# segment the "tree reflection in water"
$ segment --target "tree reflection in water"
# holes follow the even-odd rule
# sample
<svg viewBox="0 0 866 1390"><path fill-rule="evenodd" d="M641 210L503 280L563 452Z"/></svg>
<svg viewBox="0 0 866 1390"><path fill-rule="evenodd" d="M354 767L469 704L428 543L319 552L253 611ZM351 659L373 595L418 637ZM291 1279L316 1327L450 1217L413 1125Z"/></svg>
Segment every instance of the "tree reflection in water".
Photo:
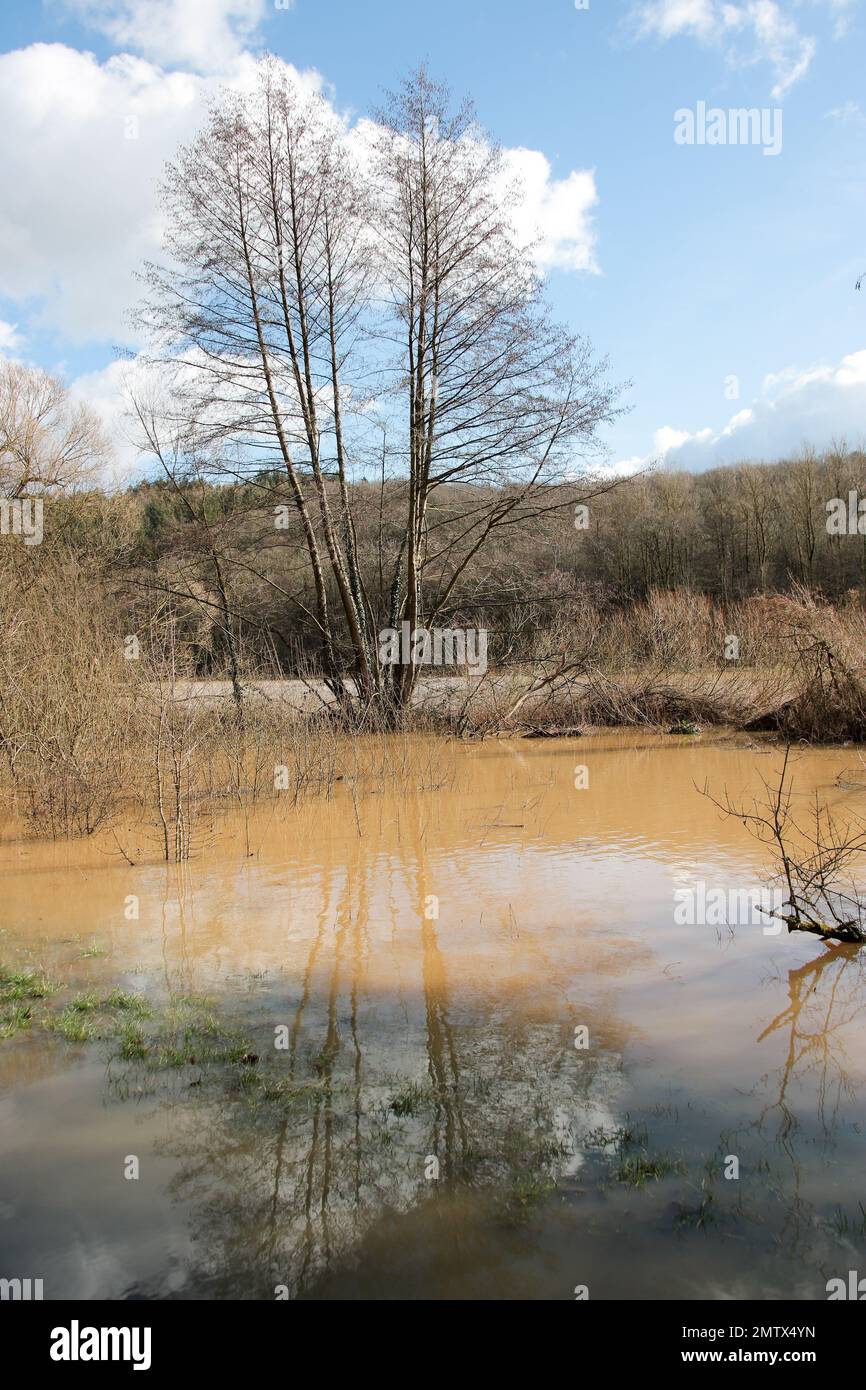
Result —
<svg viewBox="0 0 866 1390"><path fill-rule="evenodd" d="M572 1021L554 970L535 969L532 991L455 976L442 951L438 924L422 912L430 882L423 856L407 866L418 911L417 935L399 987L383 989L371 975L370 887L365 873L335 874L324 890L302 977L295 991L260 1002L255 1046L263 1059L257 1073L236 1067L225 1087L164 1097L170 1128L165 1148L179 1163L172 1191L185 1210L199 1255L181 1292L191 1296L272 1298L279 1286L295 1299L337 1285L358 1256L371 1261L366 1287L390 1261L416 1278L412 1259L438 1269L435 1286L419 1275L422 1291L448 1297L448 1270L474 1265L493 1297L521 1293L520 1270L533 1262L552 1228L561 1230L566 1267L578 1238L586 1257L628 1268L639 1297L657 1296L662 1242L682 1241L673 1256L690 1279L713 1279L730 1295L766 1296L724 1270L780 1268L777 1297L792 1289L791 1257L802 1262L811 1280L807 1296L819 1296L821 1271L835 1274L864 1236L832 1216L846 1208L856 1177L856 1080L848 1066L849 1028L863 1012L864 959L857 947L835 944L787 973L788 1004L757 1036L757 1052L785 1037L783 1062L740 1095L739 1115L722 1130L720 1098L710 1094L683 1097L670 1124L661 1123L665 1090L634 1092L622 1059L631 1028L607 1008L581 1010L596 1044L588 1053L573 1048ZM636 1192L611 1178L611 1152L591 1136L620 1131L627 1111L630 1125L681 1158L684 1170ZM740 1154L741 1181L722 1181L724 1155ZM272 1053L273 1026L289 1024L288 1052Z"/></svg>
<svg viewBox="0 0 866 1390"><path fill-rule="evenodd" d="M611 1122L621 1079L619 1053L608 1044L611 1022L584 1008L583 1017L598 1045L590 1052L576 1050L560 992L502 995L478 984L452 989L434 921L421 917L419 987L394 993L371 988L367 976L369 945L363 877L356 885L346 880L335 914L326 893L296 997L269 1000L254 1038L263 1062L257 1073L237 1067L217 1095L205 1087L191 1106L188 1092L161 1096L171 1127L165 1150L180 1162L172 1193L188 1210L201 1258L191 1281L203 1297L271 1297L280 1285L294 1298L350 1253L381 1217L423 1208L438 1239L455 1240L455 1214L464 1202L506 1225L571 1177L582 1161L577 1145L581 1133ZM289 1018L288 1053L273 1052L273 1026ZM415 890L422 901L427 887L420 871Z"/></svg>

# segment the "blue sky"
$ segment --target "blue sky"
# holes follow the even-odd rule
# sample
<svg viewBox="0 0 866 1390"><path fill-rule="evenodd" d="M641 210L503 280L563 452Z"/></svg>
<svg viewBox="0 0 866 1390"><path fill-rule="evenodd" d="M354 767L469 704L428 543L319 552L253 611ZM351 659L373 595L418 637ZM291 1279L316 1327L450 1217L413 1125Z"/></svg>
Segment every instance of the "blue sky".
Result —
<svg viewBox="0 0 866 1390"><path fill-rule="evenodd" d="M397 0L296 0L288 10L262 0L7 0L0 18L0 111L4 131L0 212L0 351L57 370L112 418L117 388L114 345L136 346L122 318L136 294L131 271L159 240L152 185L162 162L195 127L203 91L244 78L254 55L266 47L324 89L336 108L354 118L366 115L404 71L423 60L459 94L472 94L482 121L514 156L536 181L532 210L547 249L543 263L556 313L610 356L613 376L632 379L630 414L608 433L613 463L664 456L669 466L705 467L746 457L769 458L844 436L853 445L866 442L866 295L852 287L866 260L866 0L591 0L585 10L568 0L440 0L434 7ZM674 112L706 107L782 109L782 150L767 156L760 144L684 145L674 142Z"/></svg>

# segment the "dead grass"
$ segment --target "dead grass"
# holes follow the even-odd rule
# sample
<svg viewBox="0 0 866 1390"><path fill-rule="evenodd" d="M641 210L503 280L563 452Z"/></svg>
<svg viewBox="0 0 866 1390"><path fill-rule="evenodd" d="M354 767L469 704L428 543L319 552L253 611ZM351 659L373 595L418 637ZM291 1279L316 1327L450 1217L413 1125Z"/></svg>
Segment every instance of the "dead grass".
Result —
<svg viewBox="0 0 866 1390"><path fill-rule="evenodd" d="M538 734L577 731L590 726L641 726L661 728L716 725L777 731L787 738L827 743L866 739L866 625L862 611L853 605L835 609L802 589L789 596L766 596L722 609L703 596L680 591L651 594L648 601L608 615L584 605L571 624L551 633L534 669L524 665L491 673L456 713L446 710L441 722L455 732L477 736L497 732Z"/></svg>
<svg viewBox="0 0 866 1390"><path fill-rule="evenodd" d="M123 817L145 823L165 860L182 862L206 841L221 810L240 809L245 818L263 800L293 807L310 796L332 796L338 783L346 783L354 797L389 780L425 787L438 785L437 759L415 736L418 732L475 738L498 733L554 736L600 725L690 730L715 725L778 731L785 739L821 742L866 740L866 626L859 607L833 607L805 591L756 599L726 608L685 591L654 593L645 602L614 611L583 601L534 639L533 661L493 666L479 679L428 680L396 729L386 733L374 710L344 712L323 702L313 676L303 684L314 710L303 714L283 697L277 670L241 668L242 700L213 693L198 699L193 660L171 607L155 608L130 660L128 638L112 632L88 590L89 577L67 559L36 568L29 582L0 569L0 601L7 625L0 655L0 753L13 806L33 834L58 838L88 834Z"/></svg>

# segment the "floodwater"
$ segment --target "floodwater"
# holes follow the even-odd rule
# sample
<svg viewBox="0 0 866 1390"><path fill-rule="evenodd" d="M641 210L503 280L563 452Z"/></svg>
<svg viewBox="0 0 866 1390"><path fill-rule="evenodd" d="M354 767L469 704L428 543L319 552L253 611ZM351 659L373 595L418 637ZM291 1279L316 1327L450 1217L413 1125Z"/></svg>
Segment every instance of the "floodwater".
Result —
<svg viewBox="0 0 866 1390"><path fill-rule="evenodd" d="M724 818L698 787L748 801L781 765L779 750L734 736L680 738L627 733L563 740L431 745L438 776L422 791L401 778L354 795L343 783L332 800L218 820L185 866L165 866L143 830L62 846L0 837L0 959L63 979L69 989L140 991L158 1010L171 994L207 995L218 1014L240 1021L254 1048L245 1062L216 1067L197 1058L161 1071L111 1055L111 1043L73 1043L36 1025L0 1044L0 1277L43 1278L45 1298L473 1298L608 1299L826 1299L826 1280L866 1268L864 951L764 929L771 919L723 921L699 907L724 892L760 890L769 859L737 821ZM858 750L808 751L793 765L797 798L818 792L843 813L866 806Z"/></svg>

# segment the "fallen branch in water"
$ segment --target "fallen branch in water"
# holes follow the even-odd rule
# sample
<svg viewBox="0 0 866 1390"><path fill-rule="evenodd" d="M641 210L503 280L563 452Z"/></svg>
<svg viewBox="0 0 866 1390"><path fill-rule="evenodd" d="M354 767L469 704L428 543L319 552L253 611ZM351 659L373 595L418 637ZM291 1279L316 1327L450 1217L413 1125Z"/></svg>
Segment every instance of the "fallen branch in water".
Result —
<svg viewBox="0 0 866 1390"><path fill-rule="evenodd" d="M773 848L778 864L777 876L786 883L788 912L768 912L788 925L788 932L803 931L828 940L860 945L866 943L866 897L858 885L866 864L866 823L861 819L852 819L841 826L815 796L811 811L811 824L804 829L792 813L793 783L789 777L790 743L786 748L777 786L764 782L767 800L754 802L750 810L734 804L726 794L723 801L711 796L706 784L702 792L727 816L738 818L755 838ZM802 847L795 852L791 841L795 841ZM860 876L854 872L854 866L862 867Z"/></svg>
<svg viewBox="0 0 866 1390"><path fill-rule="evenodd" d="M866 943L866 931L853 920L831 924L803 920L794 915L770 912L769 915L779 918L787 923L789 932L802 931L814 934L826 940L834 939L846 943L861 944Z"/></svg>

